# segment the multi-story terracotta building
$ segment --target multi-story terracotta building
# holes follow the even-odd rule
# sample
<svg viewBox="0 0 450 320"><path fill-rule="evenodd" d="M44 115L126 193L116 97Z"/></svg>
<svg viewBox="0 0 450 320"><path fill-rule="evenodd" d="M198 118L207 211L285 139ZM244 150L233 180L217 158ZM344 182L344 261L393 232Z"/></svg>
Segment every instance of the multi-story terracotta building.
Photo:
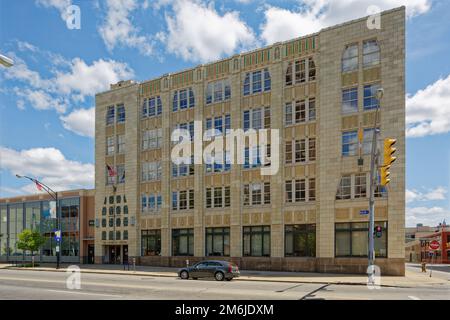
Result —
<svg viewBox="0 0 450 320"><path fill-rule="evenodd" d="M17 247L18 235L25 229L39 230L46 240L40 251L35 254L35 261L42 262L56 262L57 244L54 231L58 229L58 221L62 233L60 249L62 263L94 263L94 239L95 233L94 190L82 190L58 191L58 212L54 204L55 210L51 210L53 199L46 193L0 199L0 261L9 262L31 261L31 253L22 251Z"/></svg>
<svg viewBox="0 0 450 320"><path fill-rule="evenodd" d="M378 187L376 193L375 224L383 227L382 237L375 240L377 262L383 274L404 275L405 165L405 11L403 7L381 13L381 28L377 29L364 18L325 29L315 34L284 42L143 82L125 81L112 85L110 90L96 95L95 157L96 161L96 261L117 263L133 257L141 264L178 266L212 256L235 261L243 268L250 269L365 273L367 267L368 217L360 213L368 208L370 152L376 108L380 104L380 113L376 123L382 139L389 137L397 139L397 160L391 168L391 182L387 188ZM279 151L280 167L276 175L262 176L258 165L206 165L174 165L171 160L172 143L170 139L174 128L193 130L194 121L200 121L205 129L278 129L281 143L271 150ZM374 96L379 88L384 88L384 96L380 103ZM363 144L358 144L358 132L363 133Z"/></svg>

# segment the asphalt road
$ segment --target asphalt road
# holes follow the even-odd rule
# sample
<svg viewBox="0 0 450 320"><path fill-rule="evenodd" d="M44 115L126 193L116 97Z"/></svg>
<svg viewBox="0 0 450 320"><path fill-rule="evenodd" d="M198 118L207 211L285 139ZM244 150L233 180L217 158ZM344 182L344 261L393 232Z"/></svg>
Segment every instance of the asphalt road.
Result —
<svg viewBox="0 0 450 320"><path fill-rule="evenodd" d="M445 300L450 300L450 286L441 286L413 288L389 288L384 287L378 290L370 290L365 286L351 285L332 285L252 281L230 281L219 282L212 280L184 280L167 277L145 277L130 275L93 274L87 273L81 274L81 290L70 290L66 288L66 274L59 272L12 270L2 269L0 273L0 299L35 299L40 300L63 299L101 300L106 299L167 299L174 300L197 299L213 300L234 299L263 299L274 300L281 299L285 300L314 299L340 299L375 300L379 299L414 300L428 299Z"/></svg>

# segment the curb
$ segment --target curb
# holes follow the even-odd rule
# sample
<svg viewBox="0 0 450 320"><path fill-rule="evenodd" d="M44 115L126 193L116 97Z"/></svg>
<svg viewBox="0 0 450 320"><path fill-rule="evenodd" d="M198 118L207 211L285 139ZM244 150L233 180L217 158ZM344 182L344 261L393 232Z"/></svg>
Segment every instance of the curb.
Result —
<svg viewBox="0 0 450 320"><path fill-rule="evenodd" d="M366 286L368 283L356 282L352 282L338 281L336 282L318 281L286 280L276 280L268 278L263 279L261 278L239 278L241 277L233 279L236 281L244 281L267 282L300 283L305 284L316 284L339 285L343 285ZM147 272L137 271L136 272L132 271L126 272L121 271L115 272L101 271L93 269L81 269L82 274L83 273L101 274L120 275L145 276L148 277L168 277L170 278L177 277L177 273L171 274L151 273ZM66 272L66 269L36 269L16 267L6 267L2 269L29 271L36 271L41 272L45 271L52 272ZM414 288L414 287L402 285L391 285L381 284L380 287L393 288Z"/></svg>

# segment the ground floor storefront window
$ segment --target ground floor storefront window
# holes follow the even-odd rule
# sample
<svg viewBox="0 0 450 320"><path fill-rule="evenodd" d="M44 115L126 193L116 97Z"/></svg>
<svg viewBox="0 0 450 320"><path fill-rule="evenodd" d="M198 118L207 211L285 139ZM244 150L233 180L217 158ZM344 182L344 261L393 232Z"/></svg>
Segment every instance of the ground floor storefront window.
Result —
<svg viewBox="0 0 450 320"><path fill-rule="evenodd" d="M368 238L369 236L368 232L369 224L366 222L361 223L337 223L335 226L335 257L368 257ZM387 222L376 222L374 226L382 226L382 232L380 237L374 236L374 241L375 257L387 257Z"/></svg>
<svg viewBox="0 0 450 320"><path fill-rule="evenodd" d="M206 256L230 256L230 228L225 228L219 227L217 228L206 228Z"/></svg>
<svg viewBox="0 0 450 320"><path fill-rule="evenodd" d="M172 254L175 256L194 256L194 230L191 228L187 229L172 229Z"/></svg>
<svg viewBox="0 0 450 320"><path fill-rule="evenodd" d="M250 226L243 228L243 256L270 256L270 226Z"/></svg>
<svg viewBox="0 0 450 320"><path fill-rule="evenodd" d="M160 255L161 249L161 231L159 230L142 230L141 239L142 252L142 256L155 256Z"/></svg>
<svg viewBox="0 0 450 320"><path fill-rule="evenodd" d="M315 257L316 253L316 224L306 224L304 225L285 225L285 256L288 257L292 256L301 257Z"/></svg>

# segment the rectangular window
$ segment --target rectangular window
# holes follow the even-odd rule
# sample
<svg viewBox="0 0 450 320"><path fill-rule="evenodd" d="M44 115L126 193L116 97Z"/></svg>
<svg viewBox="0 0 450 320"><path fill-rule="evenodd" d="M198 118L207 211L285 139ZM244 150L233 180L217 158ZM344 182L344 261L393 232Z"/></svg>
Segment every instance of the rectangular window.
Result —
<svg viewBox="0 0 450 320"><path fill-rule="evenodd" d="M175 256L194 256L194 229L191 228L187 229L172 229L172 254Z"/></svg>
<svg viewBox="0 0 450 320"><path fill-rule="evenodd" d="M250 226L248 227L243 227L243 256L263 256L270 257L270 226Z"/></svg>
<svg viewBox="0 0 450 320"><path fill-rule="evenodd" d="M306 121L306 107L305 100L295 101L295 123L302 123Z"/></svg>
<svg viewBox="0 0 450 320"><path fill-rule="evenodd" d="M308 160L311 161L315 161L316 159L316 138L309 138L308 141Z"/></svg>
<svg viewBox="0 0 450 320"><path fill-rule="evenodd" d="M297 163L306 161L306 141L305 139L295 140L295 162Z"/></svg>
<svg viewBox="0 0 450 320"><path fill-rule="evenodd" d="M214 208L218 208L222 207L222 200L223 202L222 193L222 189L221 187L218 187L214 188Z"/></svg>
<svg viewBox="0 0 450 320"><path fill-rule="evenodd" d="M358 44L354 44L346 47L342 60L342 72L349 72L354 71L358 69Z"/></svg>
<svg viewBox="0 0 450 320"><path fill-rule="evenodd" d="M252 197L252 205L260 205L261 203L261 184L257 183L255 183L250 185L251 189Z"/></svg>
<svg viewBox="0 0 450 320"><path fill-rule="evenodd" d="M357 131L351 131L347 132L343 132L342 135L342 156L353 156L357 155L358 140Z"/></svg>
<svg viewBox="0 0 450 320"><path fill-rule="evenodd" d="M243 126L245 132L247 130L250 129L250 111L244 111L243 114Z"/></svg>
<svg viewBox="0 0 450 320"><path fill-rule="evenodd" d="M353 113L358 112L358 87L342 90L342 113L345 114Z"/></svg>
<svg viewBox="0 0 450 320"><path fill-rule="evenodd" d="M212 206L212 188L206 188L206 208L211 208Z"/></svg>
<svg viewBox="0 0 450 320"><path fill-rule="evenodd" d="M115 151L115 145L114 136L109 136L106 141L107 147L106 153L109 157L109 155L113 155Z"/></svg>
<svg viewBox="0 0 450 320"><path fill-rule="evenodd" d="M228 186L226 187L224 187L224 206L226 207L230 207L231 203L231 196L230 187Z"/></svg>
<svg viewBox="0 0 450 320"><path fill-rule="evenodd" d="M289 203L292 202L293 202L292 185L292 180L291 182L290 180L285 182L285 202Z"/></svg>
<svg viewBox="0 0 450 320"><path fill-rule="evenodd" d="M373 137L374 132L373 128L371 129L364 129L363 134L363 140L362 151L364 155L366 155L371 154ZM375 129L379 132L379 128Z"/></svg>
<svg viewBox="0 0 450 320"><path fill-rule="evenodd" d="M365 222L361 223L335 223L335 257L368 257L368 223ZM382 226L382 233L381 238L375 237L375 241L374 245L376 257L387 257L387 222L375 222L375 226Z"/></svg>
<svg viewBox="0 0 450 320"><path fill-rule="evenodd" d="M119 154L125 153L125 135L118 135L117 138L117 150L118 154Z"/></svg>
<svg viewBox="0 0 450 320"><path fill-rule="evenodd" d="M117 123L121 123L125 122L125 109L124 105L118 105L117 108Z"/></svg>
<svg viewBox="0 0 450 320"><path fill-rule="evenodd" d="M316 68L315 63L312 57L311 57L309 58L308 59L309 77L309 81L313 81L316 80Z"/></svg>
<svg viewBox="0 0 450 320"><path fill-rule="evenodd" d="M161 230L142 230L141 235L142 256L159 256L161 253Z"/></svg>
<svg viewBox="0 0 450 320"><path fill-rule="evenodd" d="M286 141L285 144L285 160L286 164L291 164L292 162L292 141Z"/></svg>
<svg viewBox="0 0 450 320"><path fill-rule="evenodd" d="M110 125L114 124L115 114L115 107L113 106L109 106L107 107L106 120L106 125Z"/></svg>
<svg viewBox="0 0 450 320"><path fill-rule="evenodd" d="M308 200L311 201L315 201L316 199L316 187L315 178L309 178L308 183L309 184L308 189Z"/></svg>
<svg viewBox="0 0 450 320"><path fill-rule="evenodd" d="M298 179L296 180L295 181L295 202L304 202L306 199L306 190L305 179Z"/></svg>
<svg viewBox="0 0 450 320"><path fill-rule="evenodd" d="M338 200L350 199L351 197L351 176L349 175L345 175L341 177L340 183L338 187L336 198Z"/></svg>
<svg viewBox="0 0 450 320"><path fill-rule="evenodd" d="M270 186L270 182L265 182L264 185L264 204L270 204L271 202L271 197Z"/></svg>
<svg viewBox="0 0 450 320"><path fill-rule="evenodd" d="M309 121L313 121L316 120L316 109L315 100L314 98L310 98L308 101L308 119Z"/></svg>
<svg viewBox="0 0 450 320"><path fill-rule="evenodd" d="M253 88L252 93L257 93L262 92L262 72L260 71L254 71L252 75L252 86Z"/></svg>
<svg viewBox="0 0 450 320"><path fill-rule="evenodd" d="M299 61L295 61L295 82L298 83L304 83L306 80L306 64L305 60L297 60Z"/></svg>
<svg viewBox="0 0 450 320"><path fill-rule="evenodd" d="M285 256L288 257L294 256L297 257L316 257L316 228L315 224L307 224L305 225L285 225Z"/></svg>
<svg viewBox="0 0 450 320"><path fill-rule="evenodd" d="M117 175L118 183L125 183L125 165L123 164L119 164L121 165L117 165L116 169L117 171Z"/></svg>
<svg viewBox="0 0 450 320"><path fill-rule="evenodd" d="M368 85L364 86L364 110L371 110L375 109L379 107L379 102L376 96L377 91L381 88L380 84L371 84L373 85Z"/></svg>
<svg viewBox="0 0 450 320"><path fill-rule="evenodd" d="M223 97L223 83L220 81L214 83L214 102L222 101Z"/></svg>
<svg viewBox="0 0 450 320"><path fill-rule="evenodd" d="M288 125L292 125L293 123L292 106L292 102L291 104L290 102L285 104L285 124Z"/></svg>
<svg viewBox="0 0 450 320"><path fill-rule="evenodd" d="M209 83L207 84L206 95L206 104L208 104L212 103L213 99L213 83Z"/></svg>
<svg viewBox="0 0 450 320"><path fill-rule="evenodd" d="M363 174L359 174L355 175L355 184L354 197L357 198L365 198L367 194L366 185L366 175L364 172Z"/></svg>
<svg viewBox="0 0 450 320"><path fill-rule="evenodd" d="M222 228L206 228L206 256L230 256L230 228Z"/></svg>
<svg viewBox="0 0 450 320"><path fill-rule="evenodd" d="M364 68L371 67L379 64L380 62L380 49L378 44L376 40L369 40L363 42L363 64Z"/></svg>
<svg viewBox="0 0 450 320"><path fill-rule="evenodd" d="M178 192L174 191L172 193L172 210L178 210Z"/></svg>
<svg viewBox="0 0 450 320"><path fill-rule="evenodd" d="M250 188L249 184L245 184L243 187L243 205L246 206L250 205Z"/></svg>

